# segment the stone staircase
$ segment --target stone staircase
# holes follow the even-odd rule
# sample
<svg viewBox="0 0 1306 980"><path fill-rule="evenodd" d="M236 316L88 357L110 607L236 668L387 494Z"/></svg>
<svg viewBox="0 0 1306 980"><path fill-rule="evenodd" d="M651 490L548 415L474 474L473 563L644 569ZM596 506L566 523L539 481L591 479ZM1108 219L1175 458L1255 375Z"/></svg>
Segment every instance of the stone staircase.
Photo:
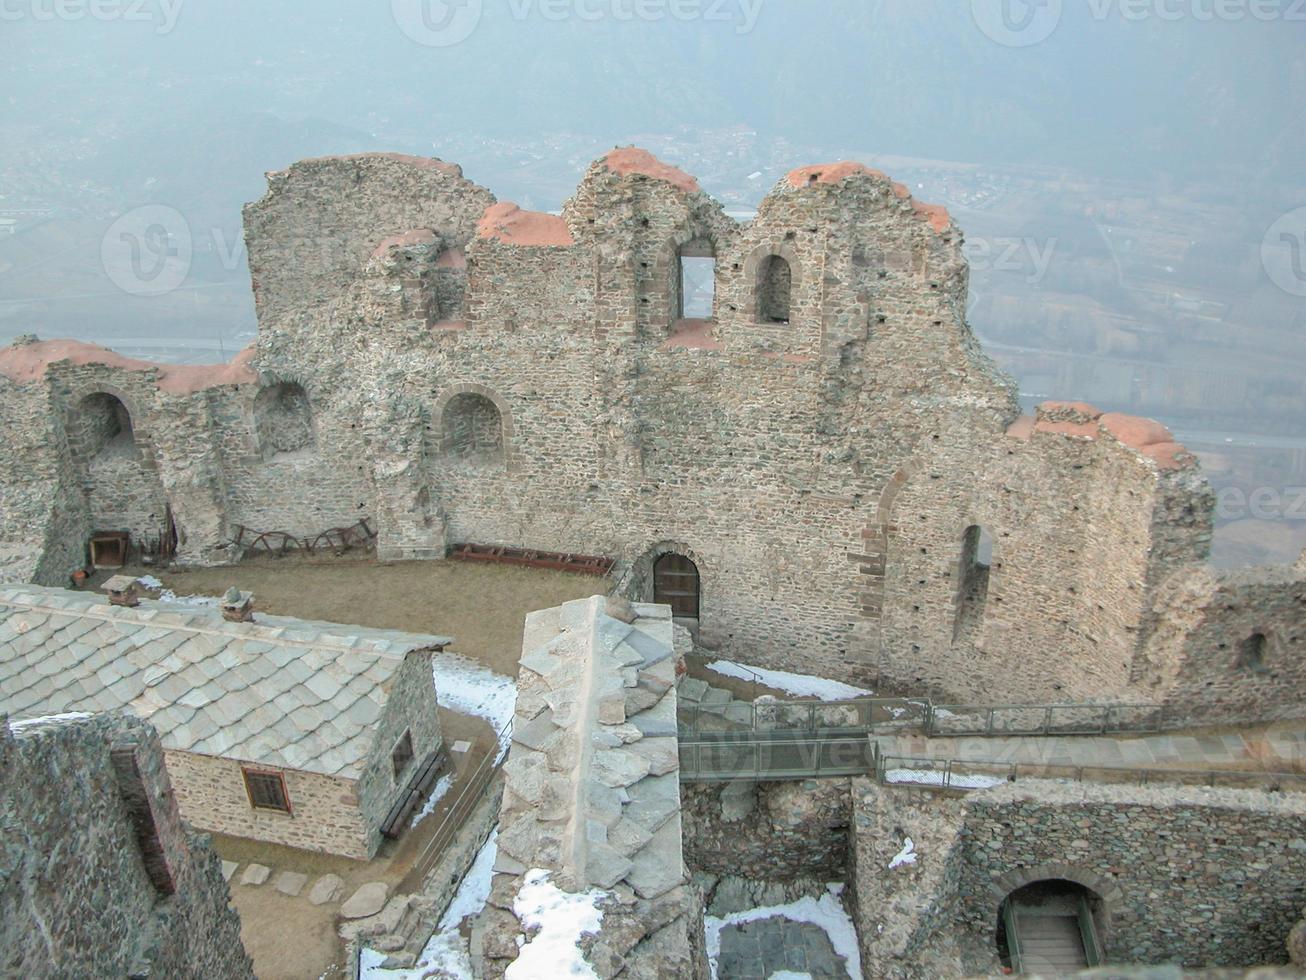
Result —
<svg viewBox="0 0 1306 980"><path fill-rule="evenodd" d="M750 702L737 699L726 689L713 687L703 680L691 677L684 677L679 681L677 690L679 723L682 729L711 732L750 731L753 723L753 710Z"/></svg>

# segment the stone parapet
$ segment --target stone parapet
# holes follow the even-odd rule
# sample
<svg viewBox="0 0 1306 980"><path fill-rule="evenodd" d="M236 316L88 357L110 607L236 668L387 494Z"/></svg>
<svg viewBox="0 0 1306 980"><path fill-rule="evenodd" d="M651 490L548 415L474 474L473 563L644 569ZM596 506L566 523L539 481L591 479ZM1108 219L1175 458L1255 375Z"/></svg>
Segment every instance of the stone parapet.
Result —
<svg viewBox="0 0 1306 980"><path fill-rule="evenodd" d="M493 888L481 927L485 976L501 976L531 937L513 910L514 900L531 872L548 871L550 883L567 892L588 892L603 916L600 930L579 939L586 958L600 976L705 976L700 898L688 884L682 856L673 631L669 608L595 596L531 614L527 619L511 752L508 758Z"/></svg>

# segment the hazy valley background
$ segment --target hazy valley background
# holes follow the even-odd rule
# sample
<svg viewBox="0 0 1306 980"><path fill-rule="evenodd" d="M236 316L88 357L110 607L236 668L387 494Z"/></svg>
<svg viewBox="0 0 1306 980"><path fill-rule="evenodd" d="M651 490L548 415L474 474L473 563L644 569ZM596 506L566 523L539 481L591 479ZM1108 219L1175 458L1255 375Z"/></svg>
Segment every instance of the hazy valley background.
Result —
<svg viewBox="0 0 1306 980"><path fill-rule="evenodd" d="M448 48L417 44L401 27L416 0L376 3L181 2L171 13L151 0L135 10L149 19L43 16L53 0L25 0L5 7L0 32L0 343L24 333L89 339L140 357L185 361L224 360L252 340L256 326L240 232L240 205L263 194L263 173L312 155L386 148L458 161L469 177L527 208L558 209L592 159L614 145L637 143L692 173L735 214L744 218L786 170L805 163L853 157L886 170L924 200L945 203L966 233L972 262L971 323L992 354L1018 378L1026 407L1048 398L1076 398L1161 419L1200 454L1220 497L1217 561L1292 560L1306 542L1306 299L1267 269L1263 248L1276 221L1306 206L1306 4L1285 0L1272 19L1203 17L1215 0L1161 0L1137 21L1106 0L1063 0L1059 26L1042 43L1007 48L982 31L968 0L702 0L695 18L620 16L636 0L487 0L471 36ZM116 216L144 204L164 204L184 215L194 249L181 287L156 297L118 289L100 261L101 242ZM1291 272L1300 253L1277 255Z"/></svg>

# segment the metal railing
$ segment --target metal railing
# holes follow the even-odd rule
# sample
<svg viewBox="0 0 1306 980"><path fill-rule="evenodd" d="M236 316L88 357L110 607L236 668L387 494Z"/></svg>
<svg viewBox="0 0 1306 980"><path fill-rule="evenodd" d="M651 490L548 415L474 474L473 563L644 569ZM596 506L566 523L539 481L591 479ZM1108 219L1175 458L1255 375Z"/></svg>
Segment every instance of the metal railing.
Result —
<svg viewBox="0 0 1306 980"><path fill-rule="evenodd" d="M459 792L437 826L431 839L415 860L413 866L422 879L428 874L450 845L474 810L484 797L494 777L507 757L507 743L511 738L512 719L498 732L493 746L464 781Z"/></svg>
<svg viewBox="0 0 1306 980"><path fill-rule="evenodd" d="M1261 789L1271 792L1306 792L1306 774L1298 773L1263 771L1174 769L949 759L939 759L880 754L874 746L876 781L891 785L920 786L958 790L980 789L1024 778L1067 779L1079 782L1198 785L1212 787Z"/></svg>
<svg viewBox="0 0 1306 980"><path fill-rule="evenodd" d="M682 782L747 780L762 781L871 774L875 768L875 747L867 735L825 735L805 736L786 733L707 733L694 740L682 740L679 744L679 775Z"/></svg>
<svg viewBox="0 0 1306 980"><path fill-rule="evenodd" d="M915 730L931 737L966 736L1049 736L1141 733L1160 731L1165 727L1165 710L1160 704L1099 704L937 705L926 698L865 698L833 701L764 699L747 703L748 719L738 717L743 702L729 702L732 715L726 715L727 705L681 702L678 721L682 736L742 729L759 733L774 732L850 734L854 733L887 734Z"/></svg>

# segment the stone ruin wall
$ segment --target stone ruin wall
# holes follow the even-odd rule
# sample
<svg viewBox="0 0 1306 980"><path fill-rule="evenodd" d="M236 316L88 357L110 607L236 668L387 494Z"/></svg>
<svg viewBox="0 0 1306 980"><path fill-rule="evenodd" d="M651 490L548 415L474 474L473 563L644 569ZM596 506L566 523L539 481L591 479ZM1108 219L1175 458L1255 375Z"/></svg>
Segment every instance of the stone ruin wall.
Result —
<svg viewBox="0 0 1306 980"><path fill-rule="evenodd" d="M1306 801L1301 795L1189 787L1115 786L1027 780L964 796L927 790L887 788L862 779L854 781L858 926L865 972L892 980L999 973L995 937L1001 903L1012 891L1037 880L1064 879L1086 886L1100 901L1094 917L1107 961L1206 967L1285 963L1285 941L1306 903ZM916 862L888 868L907 836L913 840Z"/></svg>
<svg viewBox="0 0 1306 980"><path fill-rule="evenodd" d="M499 977L519 957L520 945L532 938L514 911L514 900L532 870L547 871L552 885L571 893L590 892L602 914L601 930L580 939L585 957L599 977L706 977L701 898L688 883L682 855L675 685L677 662L668 607L637 604L597 596L530 614L526 622L511 749L507 759L496 863L489 901L474 930L473 950L478 976Z"/></svg>
<svg viewBox="0 0 1306 980"><path fill-rule="evenodd" d="M1045 405L1036 418L1018 417L1013 387L980 350L963 317L968 277L958 228L884 177L849 163L796 170L765 197L753 222L736 223L689 177L637 150L617 150L591 167L560 217L521 211L465 180L451 164L384 154L305 161L270 176L267 196L246 209L246 231L261 327L256 349L185 392L148 369L54 362L44 381L0 382L0 408L30 453L0 463L6 510L0 542L47 528L47 560L35 574L60 583L90 523L60 427L75 399L96 388L130 394L137 441L151 455L189 562L229 561L235 525L309 536L368 517L382 558L434 558L459 541L610 555L623 563L632 589L647 589L653 556L667 550L691 556L701 571L701 644L728 657L952 700L1009 701L1156 696L1140 652L1152 633L1173 626L1152 613L1171 572L1204 559L1209 544L1211 497L1192 461L1147 432L1083 406ZM988 600L975 629L954 636L962 536L976 522L995 537ZM441 420L448 406L473 395L501 413L500 451L470 456L453 453ZM716 254L715 311L710 324L676 321L678 248ZM276 384L303 388L312 440L288 453L268 444L258 394ZM790 322L758 322L760 267L774 254L790 262ZM1274 695L1284 712L1305 701L1295 687Z"/></svg>
<svg viewBox="0 0 1306 980"><path fill-rule="evenodd" d="M9 976L202 976L253 979L252 965L241 944L239 919L230 907L218 857L205 837L191 832L178 816L157 735L151 727L132 718L109 716L24 727L12 733L0 718L0 971ZM131 750L136 772L120 770L109 750ZM148 868L141 855L145 839L159 849L160 861Z"/></svg>

